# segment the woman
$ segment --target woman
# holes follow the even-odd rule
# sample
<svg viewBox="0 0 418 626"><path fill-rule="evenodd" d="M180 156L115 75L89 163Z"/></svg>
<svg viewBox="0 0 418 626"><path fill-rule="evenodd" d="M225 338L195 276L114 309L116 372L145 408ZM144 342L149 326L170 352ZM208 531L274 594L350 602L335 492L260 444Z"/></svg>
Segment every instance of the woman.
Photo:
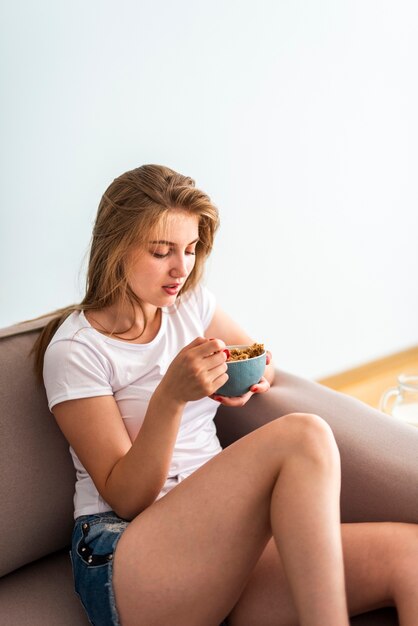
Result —
<svg viewBox="0 0 418 626"><path fill-rule="evenodd" d="M267 393L275 371L270 360L262 380L240 399L216 396L217 389L227 381L225 345L253 343L253 339L217 306L212 295L200 285L204 261L211 251L219 214L208 196L194 187L194 181L165 167L148 164L117 177L102 197L93 233L86 294L82 304L60 311L41 336L36 347L38 368L42 368L50 408L69 443L77 474L72 552L75 586L92 624L214 626L225 620L232 626L271 625L347 626L350 614L396 604L402 626L413 626L418 614L418 595L414 586L418 570L418 534L415 525L386 523L341 525L339 513L340 465L338 450L330 428L319 416L297 413L278 418L222 450L212 421L219 403L242 407L255 393Z"/></svg>

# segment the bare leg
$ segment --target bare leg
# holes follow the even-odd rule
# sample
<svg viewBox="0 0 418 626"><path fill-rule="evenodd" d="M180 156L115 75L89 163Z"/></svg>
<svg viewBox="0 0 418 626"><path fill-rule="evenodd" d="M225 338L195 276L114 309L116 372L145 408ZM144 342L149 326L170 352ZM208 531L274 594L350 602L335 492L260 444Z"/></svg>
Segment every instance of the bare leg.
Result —
<svg viewBox="0 0 418 626"><path fill-rule="evenodd" d="M338 451L330 428L317 415L293 414L269 423L233 444L132 521L120 540L115 554L114 585L117 604L123 626L156 626L162 624L196 626L214 626L229 614L240 598L251 574L272 535L277 543L293 595L301 626L348 626L348 616L346 604L339 513L340 468Z"/></svg>
<svg viewBox="0 0 418 626"><path fill-rule="evenodd" d="M393 557L392 561L393 565L392 572L392 595L395 601L398 611L400 626L416 626L418 617L418 589L417 585L418 577L418 526L406 524L393 524L393 536L391 546Z"/></svg>
<svg viewBox="0 0 418 626"><path fill-rule="evenodd" d="M416 583L418 576L418 526L400 523L356 523L342 525L342 535L345 565L348 603L350 615L359 614L386 606L397 606L400 626L412 626L417 623L418 609L418 589ZM257 564L239 601L229 616L229 625L234 626L297 626L299 622L287 579L275 543L271 539Z"/></svg>

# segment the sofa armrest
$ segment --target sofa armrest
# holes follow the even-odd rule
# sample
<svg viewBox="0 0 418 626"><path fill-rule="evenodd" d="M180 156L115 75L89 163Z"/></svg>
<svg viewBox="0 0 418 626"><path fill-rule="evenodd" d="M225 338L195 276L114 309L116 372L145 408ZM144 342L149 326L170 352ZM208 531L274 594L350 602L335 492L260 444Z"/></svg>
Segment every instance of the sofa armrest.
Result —
<svg viewBox="0 0 418 626"><path fill-rule="evenodd" d="M244 408L220 407L216 417L216 423L221 443L224 447L255 429L276 418L292 412L306 412L318 414L329 423L334 433L341 454L342 472L341 513L343 522L382 521L418 522L418 428L402 423L358 400L314 382L282 371L277 371L274 385L266 394L254 395Z"/></svg>

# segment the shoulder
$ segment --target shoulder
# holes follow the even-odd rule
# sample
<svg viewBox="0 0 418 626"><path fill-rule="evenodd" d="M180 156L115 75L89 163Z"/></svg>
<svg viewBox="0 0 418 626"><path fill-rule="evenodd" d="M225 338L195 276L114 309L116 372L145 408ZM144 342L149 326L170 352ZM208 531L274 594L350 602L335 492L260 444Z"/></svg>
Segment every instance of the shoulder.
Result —
<svg viewBox="0 0 418 626"><path fill-rule="evenodd" d="M112 391L110 380L112 373L112 366L106 355L100 348L100 343L95 337L92 330L79 313L75 312L68 317L56 332L46 350L44 360L43 377L49 403L50 409L57 403L65 400L96 395L110 395Z"/></svg>
<svg viewBox="0 0 418 626"><path fill-rule="evenodd" d="M88 327L88 323L83 314L79 311L74 311L66 318L58 328L52 338L48 347L56 342L61 340L70 338L81 329Z"/></svg>
<svg viewBox="0 0 418 626"><path fill-rule="evenodd" d="M69 315L57 330L46 349L44 361L44 370L52 372L57 368L61 368L71 363L75 364L79 366L90 364L100 365L106 369L107 358L104 353L99 347L102 342L100 337L89 324L81 312L76 311Z"/></svg>

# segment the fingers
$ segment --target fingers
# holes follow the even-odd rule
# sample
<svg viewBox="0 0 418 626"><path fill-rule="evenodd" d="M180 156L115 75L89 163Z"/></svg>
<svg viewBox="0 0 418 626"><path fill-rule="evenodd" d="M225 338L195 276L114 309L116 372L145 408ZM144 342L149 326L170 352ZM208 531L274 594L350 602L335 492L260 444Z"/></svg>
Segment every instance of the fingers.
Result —
<svg viewBox="0 0 418 626"><path fill-rule="evenodd" d="M211 372L211 377L214 379L226 371L227 368L225 364L227 357L225 350L225 343L219 339L205 339L204 343L198 344L196 351L196 357L205 359L205 369ZM222 368L218 371L219 365Z"/></svg>
<svg viewBox="0 0 418 626"><path fill-rule="evenodd" d="M259 393L263 393L269 390L270 384L263 376L260 381L256 384L251 387L249 391L241 396L234 397L230 397L218 395L216 393L212 395L212 398L225 406L236 407L240 407L245 405L253 394Z"/></svg>
<svg viewBox="0 0 418 626"><path fill-rule="evenodd" d="M196 350L196 354L201 357L208 357L216 353L222 352L225 348L225 343L220 339L214 338L208 339L204 337L198 337L195 339L182 350L187 351L192 349Z"/></svg>
<svg viewBox="0 0 418 626"><path fill-rule="evenodd" d="M207 344L208 340L208 339L204 337L198 336L193 341L182 349L186 351L193 348Z"/></svg>
<svg viewBox="0 0 418 626"><path fill-rule="evenodd" d="M177 388L181 390L181 396L187 401L210 395L228 380L226 361L225 344L222 340L214 338L210 339L202 337L197 337L182 350L170 366Z"/></svg>
<svg viewBox="0 0 418 626"><path fill-rule="evenodd" d="M248 401L252 395L252 392L248 392L241 396L233 397L221 396L214 394L212 398L224 406L234 407L238 408L244 406Z"/></svg>
<svg viewBox="0 0 418 626"><path fill-rule="evenodd" d="M221 353L225 355L225 361L227 357L226 353L222 352L226 349L226 344L220 339L214 338L206 339L206 344L204 347L204 356L210 356L216 353Z"/></svg>
<svg viewBox="0 0 418 626"><path fill-rule="evenodd" d="M263 376L260 381L256 384L251 387L251 392L256 393L263 393L267 391L270 387L270 384Z"/></svg>

